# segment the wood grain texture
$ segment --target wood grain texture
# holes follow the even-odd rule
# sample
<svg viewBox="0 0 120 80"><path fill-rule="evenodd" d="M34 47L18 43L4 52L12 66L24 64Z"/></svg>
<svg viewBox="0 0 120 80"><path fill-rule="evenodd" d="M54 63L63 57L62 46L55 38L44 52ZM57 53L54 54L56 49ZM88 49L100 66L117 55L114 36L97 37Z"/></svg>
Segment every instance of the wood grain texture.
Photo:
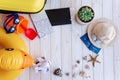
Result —
<svg viewBox="0 0 120 80"><path fill-rule="evenodd" d="M29 52L33 57L35 59L38 57L43 56L47 58L51 63L50 71L48 73L44 74L45 73L40 73L36 74L32 68L26 69L22 75L17 79L15 80L120 80L120 48L120 37L118 34L118 39L114 45L108 48L103 49L99 54L98 60L101 62L100 64L96 63L94 69L90 61L89 63L85 60L83 60L83 57L87 56L87 59L90 59L89 54L93 54L94 56L94 53L90 52L82 42L80 39L81 36L86 33L86 30L88 25L81 25L76 22L75 17L76 14L78 10L81 6L86 5L90 6L94 9L95 13L95 18L93 19L97 19L103 17L113 20L113 21L118 29L120 29L120 0L47 0L46 6L45 6L44 10L49 9L59 8L70 7L72 24L70 25L62 25L53 27L53 33L42 38L41 39L37 38L35 40L31 41L30 41L23 36L22 36L24 39L29 49ZM53 71L57 68L61 68L62 70L63 75L64 76L60 77L53 75ZM78 75L80 71L85 71L88 75L92 76L89 78L84 78ZM33 28L33 26L30 20L28 15L23 15L28 18L29 22L29 26ZM78 69L74 69L73 66L76 65L76 63L79 68ZM85 69L86 64L87 65L89 65L90 69ZM80 60L80 64L77 64L76 61ZM64 74L69 73L69 76L68 76ZM73 74L76 74L75 78L74 76L73 78ZM0 18L2 18L3 14L2 13ZM0 21L1 24L3 22L1 21Z"/></svg>

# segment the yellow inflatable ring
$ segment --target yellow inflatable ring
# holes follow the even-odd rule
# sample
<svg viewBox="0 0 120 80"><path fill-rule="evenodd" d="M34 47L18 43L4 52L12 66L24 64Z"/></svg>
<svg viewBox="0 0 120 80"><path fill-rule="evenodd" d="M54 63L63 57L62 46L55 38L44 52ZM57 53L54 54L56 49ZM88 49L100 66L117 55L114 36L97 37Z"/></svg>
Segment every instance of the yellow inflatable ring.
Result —
<svg viewBox="0 0 120 80"><path fill-rule="evenodd" d="M4 49L0 49L0 80L13 80L22 73L23 69L32 65L34 61L33 61L32 57L31 57L27 54L27 50L28 51L26 46L24 42L21 37L14 33L8 34L7 35L5 31L1 26L0 29L0 44L3 48Z"/></svg>

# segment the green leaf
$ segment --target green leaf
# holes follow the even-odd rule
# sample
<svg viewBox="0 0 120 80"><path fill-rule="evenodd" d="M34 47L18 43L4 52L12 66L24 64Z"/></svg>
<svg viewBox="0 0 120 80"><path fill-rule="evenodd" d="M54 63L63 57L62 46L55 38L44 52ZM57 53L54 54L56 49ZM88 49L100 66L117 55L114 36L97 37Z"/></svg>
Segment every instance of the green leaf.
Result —
<svg viewBox="0 0 120 80"><path fill-rule="evenodd" d="M78 12L78 16L81 20L86 22L87 21L91 20L93 18L94 14L91 8L87 7L84 7Z"/></svg>

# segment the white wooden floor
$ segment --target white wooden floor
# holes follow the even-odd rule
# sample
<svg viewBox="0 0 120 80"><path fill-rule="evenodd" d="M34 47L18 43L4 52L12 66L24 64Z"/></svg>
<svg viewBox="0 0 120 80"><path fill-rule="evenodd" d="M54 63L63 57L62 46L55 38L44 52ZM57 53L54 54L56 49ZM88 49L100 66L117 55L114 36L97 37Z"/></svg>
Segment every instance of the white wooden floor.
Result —
<svg viewBox="0 0 120 80"><path fill-rule="evenodd" d="M33 41L29 41L28 39L24 38L25 41L29 49L29 52L35 60L38 57L43 56L47 58L51 63L51 65L50 72L49 72L46 74L41 73L35 74L32 68L26 69L24 72L17 80L120 80L120 40L117 40L114 46L107 48L101 51L99 54L98 60L101 62L100 64L96 63L94 68L93 68L91 63L89 61L89 63L85 60L83 60L84 55L85 57L86 55L89 60L89 53L91 53L82 42L79 37L86 33L85 32L87 27L87 25L80 25L77 23L76 22L74 17L79 8L83 5L88 5L92 7L94 9L95 13L95 18L99 18L103 17L107 18L112 19L119 29L120 27L120 0L47 0L47 2L45 8L46 9L61 8L65 7L69 7L71 8L72 24L70 25L64 25L53 27L54 32L52 34L40 39L38 38L37 38ZM57 68L61 68L62 70L63 75L64 76L60 77L53 75L53 71ZM85 71L85 72L92 77L89 78L84 78L79 75L80 70L81 71ZM76 72L75 69L73 67L76 63L77 60L80 60L80 62L78 70ZM88 65L89 65L90 69L86 69L85 66ZM29 27L33 27L32 23L29 23ZM69 76L64 75L67 73L71 73L70 74ZM71 76L75 73L76 73L76 76L74 77ZM26 16L29 20L29 16L27 15L23 15ZM118 36L118 39L120 39L120 36Z"/></svg>

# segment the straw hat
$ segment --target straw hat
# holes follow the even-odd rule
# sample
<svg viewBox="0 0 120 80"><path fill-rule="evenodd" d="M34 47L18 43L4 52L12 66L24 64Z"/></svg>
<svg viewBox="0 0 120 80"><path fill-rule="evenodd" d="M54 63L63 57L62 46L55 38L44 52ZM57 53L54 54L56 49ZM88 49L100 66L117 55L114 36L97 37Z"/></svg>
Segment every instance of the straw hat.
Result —
<svg viewBox="0 0 120 80"><path fill-rule="evenodd" d="M101 19L97 19L90 23L89 27L88 25L88 31L87 29L88 35L88 36L91 42L97 47L102 48L112 45L112 44L116 38L117 34L117 30L115 26L111 20L104 18L99 18Z"/></svg>

